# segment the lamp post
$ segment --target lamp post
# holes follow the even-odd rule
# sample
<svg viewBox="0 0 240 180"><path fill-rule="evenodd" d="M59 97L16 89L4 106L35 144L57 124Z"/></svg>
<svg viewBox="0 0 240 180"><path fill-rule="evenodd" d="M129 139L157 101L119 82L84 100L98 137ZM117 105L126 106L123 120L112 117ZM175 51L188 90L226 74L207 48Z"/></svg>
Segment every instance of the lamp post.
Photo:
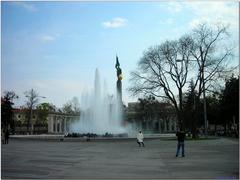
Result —
<svg viewBox="0 0 240 180"><path fill-rule="evenodd" d="M43 96L33 96L35 97L27 95L25 96L29 98L30 98L30 116L31 130L31 134L33 134L34 127L32 119L33 113L33 109L34 101L33 103L34 98L39 98L37 97L43 98L47 98Z"/></svg>
<svg viewBox="0 0 240 180"><path fill-rule="evenodd" d="M204 112L204 127L205 133L204 131L206 137L208 133L207 134L208 130L207 132L208 127L207 114L206 102L205 89L204 73L204 69L203 72L203 98Z"/></svg>
<svg viewBox="0 0 240 180"><path fill-rule="evenodd" d="M205 88L204 72L204 67L202 72L203 74L203 98L204 112L204 133L206 137L207 135L208 124L207 117L207 112L206 103ZM180 59L176 59L176 62L182 62L184 61ZM195 60L187 60L190 61L197 61Z"/></svg>

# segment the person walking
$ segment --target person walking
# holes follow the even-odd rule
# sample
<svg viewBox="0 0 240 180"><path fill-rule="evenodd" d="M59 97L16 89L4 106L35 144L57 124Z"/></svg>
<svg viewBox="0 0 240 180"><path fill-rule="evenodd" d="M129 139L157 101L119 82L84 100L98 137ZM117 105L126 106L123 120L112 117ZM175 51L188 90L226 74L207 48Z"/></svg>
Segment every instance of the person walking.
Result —
<svg viewBox="0 0 240 180"><path fill-rule="evenodd" d="M144 137L142 132L140 130L137 136L137 142L139 146L140 148L142 143L142 147L146 147L145 146L143 142Z"/></svg>
<svg viewBox="0 0 240 180"><path fill-rule="evenodd" d="M182 152L182 157L185 157L184 147L185 133L182 129L181 130L176 133L176 134L178 141L177 148L176 157L178 157L180 150L181 148Z"/></svg>

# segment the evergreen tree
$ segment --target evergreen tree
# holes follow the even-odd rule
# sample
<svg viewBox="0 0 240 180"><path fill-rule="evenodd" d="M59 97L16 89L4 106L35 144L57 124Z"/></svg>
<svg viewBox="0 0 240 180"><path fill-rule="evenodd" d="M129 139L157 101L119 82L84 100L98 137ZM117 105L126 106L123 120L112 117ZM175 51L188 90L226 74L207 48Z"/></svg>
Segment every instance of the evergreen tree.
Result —
<svg viewBox="0 0 240 180"><path fill-rule="evenodd" d="M1 99L1 127L4 129L6 129L10 127L10 129L14 134L15 127L13 117L13 108L12 106L14 105L13 100L19 97L14 93L16 92L10 91L6 91L5 93L4 91L4 95Z"/></svg>
<svg viewBox="0 0 240 180"><path fill-rule="evenodd" d="M194 89L194 84L193 80L191 80L188 92L185 95L184 102L183 100L184 121L184 125L185 129L191 131L193 138L196 138L197 136L197 128L199 125L200 124L196 121L200 118L196 118L199 116L198 106L199 108L199 102L197 102L196 93Z"/></svg>
<svg viewBox="0 0 240 180"><path fill-rule="evenodd" d="M222 97L220 102L221 108L221 118L222 116L221 120L220 118L221 124L223 124L225 128L225 133L227 129L227 125L232 125L233 123L238 124L239 124L239 75L237 78L232 76L229 80L226 81L225 88L222 94Z"/></svg>

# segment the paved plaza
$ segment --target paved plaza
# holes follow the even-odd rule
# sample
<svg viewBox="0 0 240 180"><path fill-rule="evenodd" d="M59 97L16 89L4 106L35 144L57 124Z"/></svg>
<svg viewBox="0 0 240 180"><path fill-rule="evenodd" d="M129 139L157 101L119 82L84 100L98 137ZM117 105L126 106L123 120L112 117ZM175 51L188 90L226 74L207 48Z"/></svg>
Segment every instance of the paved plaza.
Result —
<svg viewBox="0 0 240 180"><path fill-rule="evenodd" d="M238 179L239 175L239 145L238 140L223 138L222 139L190 141L186 141L186 158L175 157L176 141L172 140L154 139L146 139L145 144L146 148L139 148L135 139L117 140L81 142L33 140L22 140L18 139L10 140L10 144L6 145L2 145L1 168L1 175L3 179L33 179L37 178L44 179L105 179L109 178L114 179L148 179L173 178L171 179L183 178L200 179L198 178L219 179Z"/></svg>

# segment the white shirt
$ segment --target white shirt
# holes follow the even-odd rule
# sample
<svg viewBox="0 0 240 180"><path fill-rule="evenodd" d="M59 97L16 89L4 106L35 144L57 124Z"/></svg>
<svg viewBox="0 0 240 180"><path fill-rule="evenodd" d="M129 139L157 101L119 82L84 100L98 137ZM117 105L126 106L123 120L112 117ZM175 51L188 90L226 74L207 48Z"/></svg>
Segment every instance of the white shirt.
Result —
<svg viewBox="0 0 240 180"><path fill-rule="evenodd" d="M143 140L144 138L142 133L138 133L137 138L138 142L143 142Z"/></svg>

